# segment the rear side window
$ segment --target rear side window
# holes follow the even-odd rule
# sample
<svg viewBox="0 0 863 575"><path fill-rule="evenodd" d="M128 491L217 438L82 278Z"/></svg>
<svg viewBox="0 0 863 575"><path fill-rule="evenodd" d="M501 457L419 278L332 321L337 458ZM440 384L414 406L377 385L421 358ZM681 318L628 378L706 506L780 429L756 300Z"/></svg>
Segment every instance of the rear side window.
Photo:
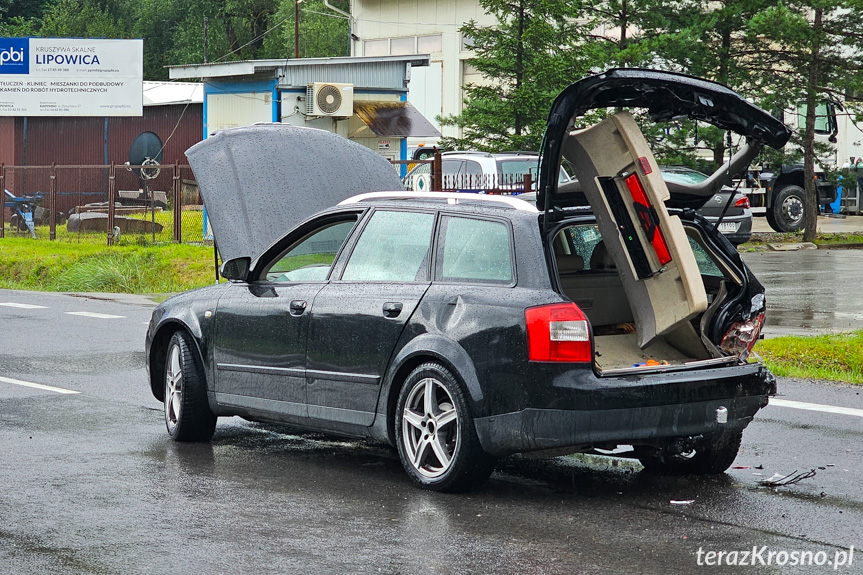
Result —
<svg viewBox="0 0 863 575"><path fill-rule="evenodd" d="M435 218L434 214L396 211L376 211L362 233L352 253L342 276L343 281L367 281L412 282L426 279L431 241L431 236Z"/></svg>
<svg viewBox="0 0 863 575"><path fill-rule="evenodd" d="M438 251L438 259L436 267L436 281L495 283L511 284L514 277L512 261L511 236L507 225L501 222L448 216L443 218L441 232L442 244Z"/></svg>
<svg viewBox="0 0 863 575"><path fill-rule="evenodd" d="M716 263L713 258L697 240L688 234L689 243L692 249L701 275L723 278L725 275Z"/></svg>
<svg viewBox="0 0 863 575"><path fill-rule="evenodd" d="M611 261L603 242L598 226L591 224L589 225L576 225L567 227L558 232L554 241L554 251L558 264L559 271L598 271L602 272L613 270L615 266ZM574 264L579 261L579 265Z"/></svg>

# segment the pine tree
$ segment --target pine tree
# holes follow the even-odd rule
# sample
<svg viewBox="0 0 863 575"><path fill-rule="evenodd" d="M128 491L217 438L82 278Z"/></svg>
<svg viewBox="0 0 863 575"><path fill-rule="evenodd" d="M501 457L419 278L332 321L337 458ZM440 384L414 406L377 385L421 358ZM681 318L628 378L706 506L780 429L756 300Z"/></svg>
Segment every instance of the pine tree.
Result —
<svg viewBox="0 0 863 575"><path fill-rule="evenodd" d="M564 87L585 75L591 66L590 57L578 48L585 33L575 19L576 13L573 3L565 0L480 0L483 8L498 19L496 26L480 26L474 21L467 22L460 31L472 40L475 56L467 62L481 72L487 82L465 85L466 102L462 114L441 119L443 125L458 125L464 134L459 138L445 138L441 145L461 149L474 149L494 151L515 150L538 150L545 127L546 116L553 100Z"/></svg>

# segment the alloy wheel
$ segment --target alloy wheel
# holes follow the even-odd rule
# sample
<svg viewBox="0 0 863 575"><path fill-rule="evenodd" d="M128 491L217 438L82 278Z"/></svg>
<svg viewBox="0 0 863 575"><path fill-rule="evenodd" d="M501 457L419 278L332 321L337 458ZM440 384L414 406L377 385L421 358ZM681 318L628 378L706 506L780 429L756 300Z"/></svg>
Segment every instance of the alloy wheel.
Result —
<svg viewBox="0 0 863 575"><path fill-rule="evenodd" d="M437 478L446 473L453 463L453 457L458 448L461 439L458 414L452 397L442 383L434 378L424 378L417 382L411 390L405 403L403 413L402 438L408 458L412 466L423 476L429 478Z"/></svg>
<svg viewBox="0 0 863 575"><path fill-rule="evenodd" d="M165 385L166 385L164 401L166 420L170 426L177 426L181 415L183 386L183 376L181 362L181 351L179 345L173 345L170 349L166 370Z"/></svg>

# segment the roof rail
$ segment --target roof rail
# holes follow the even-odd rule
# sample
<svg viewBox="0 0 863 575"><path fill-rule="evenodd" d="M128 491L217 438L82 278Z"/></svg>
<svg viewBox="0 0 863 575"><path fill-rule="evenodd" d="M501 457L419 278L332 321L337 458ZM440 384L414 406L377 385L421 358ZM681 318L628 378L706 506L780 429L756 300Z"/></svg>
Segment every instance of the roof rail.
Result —
<svg viewBox="0 0 863 575"><path fill-rule="evenodd" d="M465 151L448 151L440 153L442 156L451 155L473 155L487 157L493 157L493 155L489 152L470 150Z"/></svg>
<svg viewBox="0 0 863 575"><path fill-rule="evenodd" d="M337 205L347 205L365 201L399 199L405 200L430 199L446 200L451 204L458 204L460 200L503 205L522 211L537 212L536 206L512 196L505 196L458 192L436 192L382 191L360 194L343 200Z"/></svg>

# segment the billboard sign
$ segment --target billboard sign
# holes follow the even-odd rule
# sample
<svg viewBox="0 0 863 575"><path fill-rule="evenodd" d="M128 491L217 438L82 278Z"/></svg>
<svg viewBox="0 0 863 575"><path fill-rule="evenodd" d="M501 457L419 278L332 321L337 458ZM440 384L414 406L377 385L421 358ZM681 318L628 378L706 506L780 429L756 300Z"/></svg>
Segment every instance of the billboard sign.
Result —
<svg viewBox="0 0 863 575"><path fill-rule="evenodd" d="M16 38L0 38L0 116L141 116L143 112L143 40L120 39Z"/></svg>

